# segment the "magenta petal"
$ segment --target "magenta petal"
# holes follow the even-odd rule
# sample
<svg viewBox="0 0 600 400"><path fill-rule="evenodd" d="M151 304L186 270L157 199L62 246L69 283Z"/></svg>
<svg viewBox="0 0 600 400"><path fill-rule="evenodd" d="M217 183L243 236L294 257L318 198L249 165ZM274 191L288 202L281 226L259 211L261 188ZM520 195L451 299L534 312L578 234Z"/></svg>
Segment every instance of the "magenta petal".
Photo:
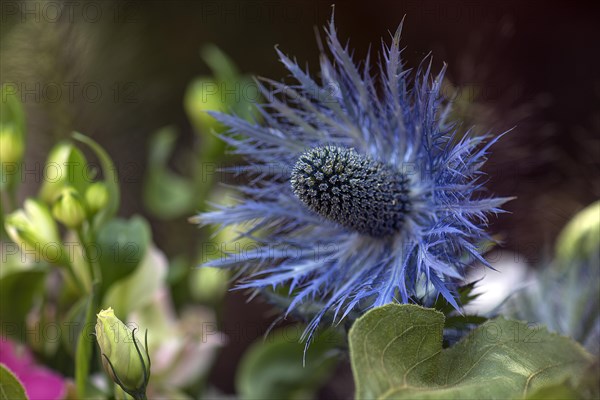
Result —
<svg viewBox="0 0 600 400"><path fill-rule="evenodd" d="M13 372L23 384L27 395L30 400L58 400L63 399L66 393L66 387L64 379L58 374L47 368L36 364L30 351L24 346L20 345L8 340L2 339L0 342L0 362Z"/></svg>
<svg viewBox="0 0 600 400"><path fill-rule="evenodd" d="M63 398L66 392L64 382L61 377L50 370L42 367L34 367L28 374L23 377L19 377L25 386L27 394L30 400L47 400L54 399L58 400Z"/></svg>

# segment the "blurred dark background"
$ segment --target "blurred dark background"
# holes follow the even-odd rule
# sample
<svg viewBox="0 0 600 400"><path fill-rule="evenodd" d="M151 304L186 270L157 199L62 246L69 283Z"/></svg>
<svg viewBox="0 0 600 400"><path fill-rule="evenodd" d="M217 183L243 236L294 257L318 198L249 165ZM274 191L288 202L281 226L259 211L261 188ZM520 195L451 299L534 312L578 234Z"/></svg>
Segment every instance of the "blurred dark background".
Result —
<svg viewBox="0 0 600 400"><path fill-rule="evenodd" d="M501 132L514 127L495 147L486 170L490 173L490 190L499 195L519 197L506 207L512 213L499 217L492 227L504 240L505 248L523 255L532 264L537 263L566 221L576 212L600 197L600 76L597 70L600 60L600 2L550 1L373 1L337 3L334 16L341 40L349 39L356 59L366 56L370 43L372 56L405 16L403 39L405 63L414 68L431 50L436 70L445 62L449 64L447 94L456 102L460 117L480 131ZM241 71L278 80L288 78L274 51L275 45L315 72L319 60L314 28L319 31L331 16L331 1L191 1L63 2L3 1L1 20L1 83L16 85L26 108L28 127L27 160L41 163L52 144L76 130L94 138L112 154L122 178L122 215L143 214L142 189L149 137L164 125L174 125L181 133L176 147L183 150L198 140L183 107L184 92L193 78L211 73L199 54L203 45L213 43L229 55ZM264 330L277 313L258 298L247 304L245 293L233 292L225 298L223 331L252 326L223 350L209 380L224 392L233 392L235 367L246 346ZM183 218L163 222L150 215L155 243L169 255L188 251L199 231ZM320 392L322 398L349 398L352 393L349 365L341 365L334 380ZM35 190L37 183L22 189L22 197ZM171 162L177 168L177 156Z"/></svg>

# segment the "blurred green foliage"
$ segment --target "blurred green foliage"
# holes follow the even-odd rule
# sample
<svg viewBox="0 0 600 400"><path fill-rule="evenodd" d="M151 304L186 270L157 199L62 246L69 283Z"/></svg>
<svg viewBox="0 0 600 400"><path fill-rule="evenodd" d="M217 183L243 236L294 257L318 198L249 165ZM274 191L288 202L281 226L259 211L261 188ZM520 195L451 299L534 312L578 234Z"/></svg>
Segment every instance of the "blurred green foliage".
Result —
<svg viewBox="0 0 600 400"><path fill-rule="evenodd" d="M0 87L0 94L3 98L0 102L0 158L2 165L0 172L0 189L10 194L10 199L14 204L16 190L19 183L20 170L22 166L21 161L24 153L26 134L26 124L24 112L17 95L11 91L5 86Z"/></svg>
<svg viewBox="0 0 600 400"><path fill-rule="evenodd" d="M89 328L106 291L135 271L148 250L151 238L149 225L142 217L135 217L128 221L115 218L119 206L120 190L113 162L101 146L86 136L74 132L73 140L58 142L51 151L44 166L45 178L37 192L39 196L26 198L22 209L17 209L16 191L21 180L3 176L2 195L2 214L3 226L14 243L3 243L3 264L0 274L2 335L24 342L48 359L54 359L56 367L62 364L55 359L69 356L75 368L60 371L68 375L73 370L78 397L86 397L90 384L90 374L96 366L92 361L95 351ZM3 93L2 127L11 127L11 135L24 138L24 113L19 102ZM49 324L69 327L67 339L53 340L44 333ZM94 171L77 142L87 145L100 162L102 171ZM22 160L14 157L2 160L2 170L14 172ZM102 188L93 192L87 192L90 187ZM60 231L57 221L62 223L64 229ZM53 285L44 285L44 281L51 281ZM37 332L33 337L25 332ZM103 179L96 178L102 172ZM51 168L54 175L48 175ZM151 270L149 275L156 276Z"/></svg>
<svg viewBox="0 0 600 400"><path fill-rule="evenodd" d="M590 205L575 215L562 231L557 239L554 259L540 267L533 275L532 283L516 293L508 300L503 310L506 315L543 324L550 330L573 338L584 345L590 351L595 354L600 353L600 200Z"/></svg>
<svg viewBox="0 0 600 400"><path fill-rule="evenodd" d="M217 135L223 132L224 127L211 116L209 112L232 112L249 119L258 117L254 103L259 100L258 95L249 96L247 92L256 87L248 76L240 74L231 60L215 46L207 46L201 50L201 57L211 69L214 75L198 77L189 84L184 101L184 107L197 137L193 149L174 154L178 133L174 127L166 127L156 132L150 141L147 171L144 188L144 202L149 212L160 219L171 219L183 216L187 216L204 208L204 202L215 182L215 177L222 162L225 148L224 142ZM171 156L183 161L183 169L190 172L189 176L183 176L171 170L168 165Z"/></svg>
<svg viewBox="0 0 600 400"><path fill-rule="evenodd" d="M75 381L73 396L119 397L124 395L115 385L97 386L90 377L99 372L101 355L91 337L94 315L102 308L113 307L117 316L124 321L132 318L152 327L150 354L176 351L170 368L159 367L158 379L147 388L154 395L199 397L203 393L202 376L211 365L215 349L224 343L223 339L205 342L204 324L211 321L210 313L199 311L195 318L200 330L189 336L190 314L180 321L169 303L177 296L182 307L195 302L208 305L218 313L229 285L230 273L216 268L192 268L222 254L219 244L233 241L242 246L251 240L238 237L234 229L218 231L204 230L195 241L198 252L193 254L169 254L170 261L153 246L151 227L144 217L137 215L127 218L117 217L120 204L120 182L115 164L103 147L85 135L76 132L67 140L60 140L49 152L44 167L53 177L42 181L36 195L25 200L23 209L19 209L16 200L19 180L11 176L3 177L2 194L2 223L10 232L15 245L0 273L0 306L2 326L15 328L1 332L28 345L49 365ZM165 222L188 216L203 208L207 199L228 203L229 189L215 190L216 176L224 160L225 146L218 136L224 129L208 112L232 112L254 120L259 118L254 103L258 96L248 96L248 90L258 90L248 76L240 74L229 58L215 46L206 46L200 54L214 74L199 77L190 83L184 99L184 108L197 135L192 148L177 149L178 133L174 127L166 127L155 133L150 142L143 200L151 215ZM238 375L240 396L259 397L263 394L295 398L312 396L331 374L337 362L340 337L336 334L320 335L312 344L305 360L312 368L302 367L303 347L299 342L301 327L297 326L294 332L288 327L263 342L254 344L245 357ZM9 102L3 102L3 148L13 152L2 160L19 169L25 146L25 117L17 96L8 96ZM44 341L42 331L48 322L73 328L57 342ZM171 167L173 159L183 161L175 164L187 172L183 175ZM56 254L41 250L40 244L51 245ZM25 331L36 332L37 336L23 335ZM97 159L100 165L90 164L89 159ZM213 244L209 252L203 244ZM164 339L172 344L164 348ZM19 171L7 169L16 176ZM52 286L43 285L52 279Z"/></svg>
<svg viewBox="0 0 600 400"><path fill-rule="evenodd" d="M250 400L277 399L301 399L314 398L318 389L330 378L339 360L344 339L340 333L334 330L329 330L322 332L313 340L307 349L301 338L304 327L299 325L292 325L273 332L263 339L259 339L248 349L240 363L236 378L236 385L237 391L241 398Z"/></svg>

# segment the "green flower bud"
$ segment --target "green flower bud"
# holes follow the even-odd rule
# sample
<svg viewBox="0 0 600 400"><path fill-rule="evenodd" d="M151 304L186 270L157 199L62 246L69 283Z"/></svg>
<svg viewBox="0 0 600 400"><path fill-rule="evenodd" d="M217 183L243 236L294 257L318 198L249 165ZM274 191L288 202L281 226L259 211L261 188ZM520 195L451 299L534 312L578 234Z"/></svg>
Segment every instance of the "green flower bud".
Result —
<svg viewBox="0 0 600 400"><path fill-rule="evenodd" d="M89 210L91 214L94 214L105 207L108 203L108 199L109 195L107 186L102 182L95 182L89 186L86 190L85 195L85 199Z"/></svg>
<svg viewBox="0 0 600 400"><path fill-rule="evenodd" d="M598 257L600 246L600 201L597 201L575 215L562 231L557 239L556 252L559 260L568 265L575 261L582 260L592 260Z"/></svg>
<svg viewBox="0 0 600 400"><path fill-rule="evenodd" d="M45 165L44 176L44 181L41 187L39 195L42 200L49 204L53 204L65 186L71 186L83 194L91 178L88 175L87 162L82 152L72 144L67 142L63 142L56 145L50 152Z"/></svg>
<svg viewBox="0 0 600 400"><path fill-rule="evenodd" d="M83 223L86 217L86 212L81 201L81 197L73 187L67 187L62 189L52 208L53 216L60 222L69 228L76 229Z"/></svg>
<svg viewBox="0 0 600 400"><path fill-rule="evenodd" d="M95 328L96 336L102 356L103 367L112 380L116 383L126 392L131 395L144 393L150 374L150 360L146 349L135 336L133 331L115 316L111 307L97 314L97 322Z"/></svg>
<svg viewBox="0 0 600 400"><path fill-rule="evenodd" d="M22 135L19 135L12 124L4 124L0 126L0 158L3 163L17 163L21 161L24 151L24 143Z"/></svg>
<svg viewBox="0 0 600 400"><path fill-rule="evenodd" d="M5 220L5 229L10 237L21 249L25 254L34 254L49 262L61 264L65 256L56 224L47 207L41 202L31 199L27 199L24 203L24 209L20 209L8 215Z"/></svg>
<svg viewBox="0 0 600 400"><path fill-rule="evenodd" d="M197 79L188 86L184 101L184 106L189 117L193 125L197 132L210 132L214 130L218 131L222 130L222 125L213 117L207 112L214 111L222 111L227 107L223 103L223 94L220 89L226 84L217 81L210 77L206 76ZM212 140L208 134L202 139ZM210 91L210 95L206 94ZM231 86L234 86L232 82Z"/></svg>
<svg viewBox="0 0 600 400"><path fill-rule="evenodd" d="M228 285L229 285L230 275L226 270L214 267L204 267L195 269L190 277L190 291L193 298L204 303L216 303L222 300L227 291Z"/></svg>

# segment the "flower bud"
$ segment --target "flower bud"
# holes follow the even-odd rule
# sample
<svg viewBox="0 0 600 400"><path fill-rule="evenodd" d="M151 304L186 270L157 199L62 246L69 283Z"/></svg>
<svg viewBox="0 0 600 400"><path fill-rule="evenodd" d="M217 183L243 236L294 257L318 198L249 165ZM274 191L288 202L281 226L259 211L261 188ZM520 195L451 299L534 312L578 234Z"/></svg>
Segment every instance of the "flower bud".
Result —
<svg viewBox="0 0 600 400"><path fill-rule="evenodd" d="M81 201L81 197L77 191L71 187L67 187L62 189L52 208L52 212L55 218L69 228L76 229L81 226L86 217L86 213Z"/></svg>
<svg viewBox="0 0 600 400"><path fill-rule="evenodd" d="M21 161L24 151L24 143L22 135L19 135L12 124L4 124L0 126L0 158L2 162L7 164L12 163L17 163Z"/></svg>
<svg viewBox="0 0 600 400"><path fill-rule="evenodd" d="M46 162L44 175L45 179L39 193L41 199L48 204L53 204L65 186L72 186L82 193L89 182L87 167L87 162L82 152L72 144L67 142L63 142L56 145L50 152Z"/></svg>
<svg viewBox="0 0 600 400"><path fill-rule="evenodd" d="M108 190L105 184L101 182L95 182L89 186L86 190L85 195L85 199L89 210L92 215L96 213L107 205L109 195Z"/></svg>
<svg viewBox="0 0 600 400"><path fill-rule="evenodd" d="M125 391L130 394L144 392L149 379L150 371L150 360L146 349L135 336L134 332L115 316L111 307L97 314L97 322L95 328L96 336L102 356L103 367L112 380L120 386Z"/></svg>
<svg viewBox="0 0 600 400"><path fill-rule="evenodd" d="M5 229L10 237L21 249L25 253L33 253L51 263L60 263L65 254L63 250L56 224L47 207L42 203L32 199L27 199L24 203L24 209L20 209L8 215L5 220Z"/></svg>
<svg viewBox="0 0 600 400"><path fill-rule="evenodd" d="M600 200L588 206L573 217L562 231L558 237L556 247L557 258L566 265L571 265L574 261L587 260L593 265L597 265L598 254L600 253L600 226L599 222L600 216Z"/></svg>

